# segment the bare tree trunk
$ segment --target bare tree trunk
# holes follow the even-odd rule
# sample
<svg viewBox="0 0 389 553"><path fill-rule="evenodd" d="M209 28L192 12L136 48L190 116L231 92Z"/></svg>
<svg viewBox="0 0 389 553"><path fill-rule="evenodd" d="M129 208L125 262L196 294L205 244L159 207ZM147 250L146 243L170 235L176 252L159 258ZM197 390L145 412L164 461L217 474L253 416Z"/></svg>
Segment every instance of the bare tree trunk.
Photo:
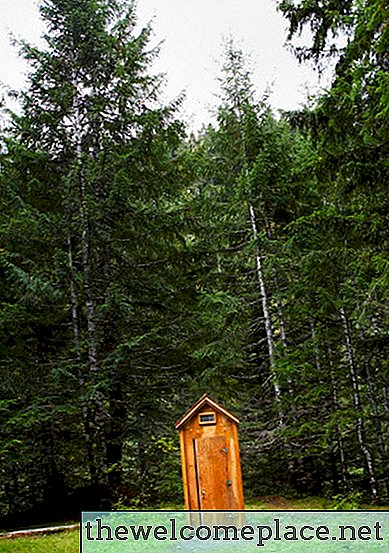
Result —
<svg viewBox="0 0 389 553"><path fill-rule="evenodd" d="M288 346L286 332L286 327L281 304L280 299L276 293L275 298L279 324L280 326L281 342L286 353ZM296 405L294 400L295 396L295 392L292 380L288 373L287 377L288 387L288 393L292 403L292 418L295 423L297 419L297 412ZM277 271L275 267L272 269L276 292L279 290L279 281ZM272 233L271 226L266 216L265 221L267 235L270 241L273 238Z"/></svg>
<svg viewBox="0 0 389 553"><path fill-rule="evenodd" d="M75 283L74 272L74 267L72 250L71 239L69 235L67 240L68 244L68 255L70 278L70 293L71 301L72 323L74 340L76 352L76 358L79 364L81 363L80 338L80 330L78 310L78 303Z"/></svg>
<svg viewBox="0 0 389 553"><path fill-rule="evenodd" d="M96 459L98 467L98 477L100 482L106 481L106 451L104 434L105 428L105 420L104 397L99 381L99 376L101 372L97 351L96 312L91 283L92 282L90 253L91 245L89 207L87 201L86 185L84 171L82 141L84 123L82 120L81 109L79 101L81 95L76 75L74 75L73 83L75 88L74 103L74 120L73 127L76 150L77 171L79 190L79 211L81 226L81 238L83 281L84 300L86 312L88 343L88 356L93 388L93 418L96 452Z"/></svg>
<svg viewBox="0 0 389 553"><path fill-rule="evenodd" d="M270 367L278 415L279 426L283 426L284 422L284 414L282 405L281 390L276 374L275 365L275 352L272 325L271 321L267 295L263 272L262 256L261 255L258 243L258 234L256 217L254 207L250 203L249 209L254 241L255 241L256 255L256 266L262 301L262 307L264 318L267 341L269 357Z"/></svg>
<svg viewBox="0 0 389 553"><path fill-rule="evenodd" d="M91 480L92 484L97 484L98 479L96 465L93 452L93 443L91 429L90 411L88 406L86 384L82 369L82 363L80 343L80 327L79 310L77 294L74 275L74 266L71 239L68 235L68 254L70 278L70 291L73 333L76 355L76 359L78 364L79 382L81 394L81 404L82 418L86 448L88 462Z"/></svg>
<svg viewBox="0 0 389 553"><path fill-rule="evenodd" d="M357 377L351 340L348 322L344 307L342 305L339 311L343 327L347 357L349 368L353 392L353 399L355 411L358 413L357 422L357 436L360 447L365 459L370 481L371 490L374 499L377 499L379 495L378 485L375 474L373 459L370 451L365 441L363 419L361 413L361 407Z"/></svg>
<svg viewBox="0 0 389 553"><path fill-rule="evenodd" d="M281 428L284 424L284 416L280 386L277 378L275 366L274 345L273 334L267 295L263 272L262 259L258 243L258 234L256 217L254 207L248 199L248 207L255 245L256 251L256 267L261 296L267 341L271 376L275 396L275 400L278 414L278 423ZM247 168L245 170L247 178L249 170L248 167L249 161L247 153L246 139L244 127L244 115L239 92L240 86L238 75L234 66L232 69L233 73L235 90L238 92L234 101L236 113L239 123L239 129L242 159Z"/></svg>
<svg viewBox="0 0 389 553"><path fill-rule="evenodd" d="M283 347L286 349L288 345L287 342L286 331L286 327L282 311L281 303L277 294L276 294L275 298L278 315L279 323L280 324L281 340ZM269 240L272 240L273 236L270 223L267 216L265 222L267 235ZM274 266L272 270L274 279L275 286L277 291L279 290L279 283L277 271ZM255 219L255 213L254 216Z"/></svg>

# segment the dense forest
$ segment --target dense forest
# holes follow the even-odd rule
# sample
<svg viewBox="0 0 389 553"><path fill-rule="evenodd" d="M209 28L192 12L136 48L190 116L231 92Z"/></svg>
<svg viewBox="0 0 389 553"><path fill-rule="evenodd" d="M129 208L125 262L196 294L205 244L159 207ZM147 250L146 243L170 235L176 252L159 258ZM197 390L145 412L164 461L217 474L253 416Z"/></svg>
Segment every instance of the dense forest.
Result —
<svg viewBox="0 0 389 553"><path fill-rule="evenodd" d="M188 133L179 112L183 98L164 106L159 95L164 77L153 75L152 62L158 52L150 47L150 27L137 31L135 6L120 0L43 0L40 10L47 27L45 50L20 42L21 55L30 62L28 88L17 95L21 111L11 114L3 109L0 172L0 515L7 518L30 511L117 506L151 506L167 501L183 502L176 419L205 392L241 417L240 440L245 496L277 493L361 498L378 503L389 498L389 325L388 140L389 102L389 6L384 0L285 0L277 2L288 23L291 48L300 32L309 28L312 44L294 49L302 63L325 64L328 56L337 56L332 88L302 110L275 116L266 97L258 102L242 52L229 41L219 75L221 88L217 120L195 136ZM339 48L337 35L347 38Z"/></svg>

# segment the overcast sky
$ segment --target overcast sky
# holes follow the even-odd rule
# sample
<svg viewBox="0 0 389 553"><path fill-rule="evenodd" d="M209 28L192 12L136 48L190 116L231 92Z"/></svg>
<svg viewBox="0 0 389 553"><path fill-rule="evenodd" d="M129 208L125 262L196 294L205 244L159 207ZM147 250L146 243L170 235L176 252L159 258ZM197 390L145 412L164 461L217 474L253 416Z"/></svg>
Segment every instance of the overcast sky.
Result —
<svg viewBox="0 0 389 553"><path fill-rule="evenodd" d="M168 80L164 95L168 101L186 90L186 99L184 113L191 127L197 129L210 120L210 110L217 105L216 95L218 91L217 78L220 74L224 38L233 37L239 47L249 55L249 65L259 100L269 85L273 92L270 99L273 109L295 109L304 103L308 89L312 94L320 88L328 86L330 72L320 81L313 67L299 65L285 45L287 23L276 10L276 0L138 0L137 14L140 26L151 20L154 32L153 43L164 40L159 59L155 65L155 71L166 73ZM39 19L37 0L0 0L0 82L19 89L23 84L26 67L18 58L16 49L10 45L10 33L39 45L39 38L43 31L43 26Z"/></svg>

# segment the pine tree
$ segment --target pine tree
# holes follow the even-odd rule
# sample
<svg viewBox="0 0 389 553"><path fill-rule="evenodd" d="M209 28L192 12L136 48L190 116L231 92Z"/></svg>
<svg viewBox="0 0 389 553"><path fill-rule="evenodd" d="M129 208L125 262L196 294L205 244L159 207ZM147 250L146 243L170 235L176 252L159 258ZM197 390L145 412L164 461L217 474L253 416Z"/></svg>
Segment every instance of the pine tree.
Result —
<svg viewBox="0 0 389 553"><path fill-rule="evenodd" d="M386 227L388 214L386 209L388 129L385 117L387 102L387 59L388 33L386 24L388 9L381 1L356 2L280 2L280 7L290 21L290 37L309 24L313 32L312 46L296 53L302 58L323 59L330 52L339 55L333 84L329 92L320 98L315 109L292 115L291 120L307 129L315 143L318 154L316 169L322 201L311 217L301 221L302 243L309 241L315 266L302 263L306 281L320 289L321 306L314 307L319 325L330 324L337 328L337 334L327 331L322 334L323 350L330 351L331 365L335 357L343 372L336 385L336 396L344 405L344 424L355 428L356 443L350 444L348 453L354 474L366 472L372 497L385 493L384 487L378 485L379 473L388 488L386 468L387 452L381 438L383 430L388 428L388 419L384 408L388 378L388 370L384 352L387 346L387 312L385 298L388 283L384 250L387 239ZM341 31L348 31L348 43L340 50L331 45L332 37ZM348 385L339 390L341 378ZM380 398L381 410L373 395ZM375 416L368 416L370 408ZM341 336L342 348L337 342Z"/></svg>
<svg viewBox="0 0 389 553"><path fill-rule="evenodd" d="M164 351L172 320L176 315L176 300L172 272L180 247L177 213L181 179L180 152L183 126L174 119L175 105L162 107L157 100L162 78L149 76L148 71L156 52L148 49L150 27L136 33L134 6L125 2L92 0L47 0L41 4L41 14L47 26L46 49L40 50L22 42L21 53L30 62L29 87L21 96L22 115L14 117L3 159L6 212L3 216L2 240L4 245L3 264L12 287L21 290L21 279L25 281L26 292L6 309L21 309L27 294L35 294L35 301L41 300L41 308L34 314L30 305L23 312L23 322L28 338L25 351L15 356L14 365L22 363L34 383L34 403L42 400L38 374L43 373L53 394L59 382L69 396L63 399L63 406L73 405L72 440L82 444L80 453L85 456L83 481L107 494L105 488L109 483L111 496L120 491L123 450L126 441L142 448L146 433L151 432L153 418L172 392L164 382L161 366L177 364L171 344ZM53 345L49 352L43 345L41 358L35 361L28 347L50 339ZM42 334L43 312L47 311L47 338ZM31 335L31 316L37 326L36 335ZM140 460L135 468L137 480L142 469Z"/></svg>
<svg viewBox="0 0 389 553"><path fill-rule="evenodd" d="M300 379L297 360L291 355L295 341L295 320L290 318L289 297L286 288L293 276L289 274L289 254L283 247L288 238L287 227L306 210L305 202L315 198L312 188L314 179L310 168L314 155L308 142L297 132L291 131L286 121L276 122L265 102L255 103L249 75L244 66L243 54L230 44L227 49L222 82L223 96L219 110L217 128L207 128L195 151L200 158L200 170L195 189L194 203L204 217L204 234L195 231L193 243L201 250L209 271L202 274L202 284L207 300L201 303L203 318L209 325L207 332L213 339L204 343L199 351L214 369L211 373L214 383L229 380L233 395L241 402L246 426L242 435L243 448L250 452L244 460L250 459L252 483L261 479L256 470L263 471L257 459L266 455L280 481L282 468L288 462L292 481L295 460L304 455L300 449L294 453L287 445L286 433L291 424L297 423L297 401ZM264 445L254 447L257 440ZM219 337L214 331L220 328Z"/></svg>

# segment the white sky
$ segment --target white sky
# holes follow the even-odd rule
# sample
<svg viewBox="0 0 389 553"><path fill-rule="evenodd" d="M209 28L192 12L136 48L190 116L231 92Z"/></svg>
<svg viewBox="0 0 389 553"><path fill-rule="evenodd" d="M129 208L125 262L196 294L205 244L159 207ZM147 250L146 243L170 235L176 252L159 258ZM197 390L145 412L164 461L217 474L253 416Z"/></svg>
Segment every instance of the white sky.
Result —
<svg viewBox="0 0 389 553"><path fill-rule="evenodd" d="M276 0L138 0L138 20L141 25L151 20L154 33L153 40L155 44L163 40L160 56L155 65L154 71L166 73L168 81L164 93L166 100L172 99L185 90L186 94L184 113L191 129L199 129L201 125L210 121L210 110L217 105L218 84L223 50L223 39L233 37L238 47L250 56L248 66L252 73L259 100L269 85L273 90L270 101L274 109L296 109L304 103L308 91L313 94L320 87L329 85L330 71L320 80L314 69L306 65L299 65L285 46L287 23L275 9ZM23 87L26 65L17 57L17 49L10 45L10 33L37 45L44 29L38 15L37 0L0 0L0 82L15 88Z"/></svg>

